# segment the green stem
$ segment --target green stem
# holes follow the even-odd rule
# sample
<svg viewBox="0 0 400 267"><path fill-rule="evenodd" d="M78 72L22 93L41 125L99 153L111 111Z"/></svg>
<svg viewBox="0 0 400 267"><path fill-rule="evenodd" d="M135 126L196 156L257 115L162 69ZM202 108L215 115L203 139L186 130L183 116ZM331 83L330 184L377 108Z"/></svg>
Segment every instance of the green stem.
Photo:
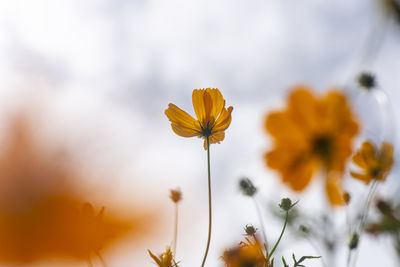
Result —
<svg viewBox="0 0 400 267"><path fill-rule="evenodd" d="M363 210L361 219L355 231L358 235L358 244L356 248L352 249L349 248L347 262L347 266L355 266L356 264L359 250L359 246L365 225L368 216L368 212L370 208L372 201L373 197L375 194L378 184L377 180L373 180L372 184L370 185L370 189L367 196L365 204Z"/></svg>
<svg viewBox="0 0 400 267"><path fill-rule="evenodd" d="M107 267L107 266L104 260L99 252L94 253L97 255L101 262L103 267Z"/></svg>
<svg viewBox="0 0 400 267"><path fill-rule="evenodd" d="M253 199L253 200L255 204L257 213L258 215L261 226L262 235L264 240L264 246L266 250L267 254L268 252L267 245L267 241L266 232L264 227L264 223L263 218L260 207L258 203L258 202L254 196Z"/></svg>
<svg viewBox="0 0 400 267"><path fill-rule="evenodd" d="M211 237L212 217L212 213L211 186L210 164L210 147L209 138L207 135L206 139L207 145L207 153L208 173L208 190L209 210L209 223L208 236L207 245L204 257L202 263L201 267L204 267L206 259L208 254L210 243Z"/></svg>
<svg viewBox="0 0 400 267"><path fill-rule="evenodd" d="M278 239L273 248L269 254L268 258L268 262L270 260L273 254L280 242L286 228L288 220L288 211L286 211L286 215L284 225L280 235Z"/></svg>
<svg viewBox="0 0 400 267"><path fill-rule="evenodd" d="M175 207L175 220L174 231L173 248L173 254L175 258L176 252L177 241L178 229L178 205L176 202Z"/></svg>

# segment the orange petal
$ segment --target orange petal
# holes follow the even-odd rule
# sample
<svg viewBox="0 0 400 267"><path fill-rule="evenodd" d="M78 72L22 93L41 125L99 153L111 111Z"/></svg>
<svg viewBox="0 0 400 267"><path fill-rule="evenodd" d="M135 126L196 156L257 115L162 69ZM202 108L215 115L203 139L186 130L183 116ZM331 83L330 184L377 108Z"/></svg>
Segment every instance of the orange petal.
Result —
<svg viewBox="0 0 400 267"><path fill-rule="evenodd" d="M270 166L275 166L280 168L275 168L281 173L283 182L289 184L292 189L296 191L301 191L310 183L312 176L314 172L318 166L318 162L308 157L301 155L296 156L291 154L291 157L287 154L274 151L267 154L266 155L267 164ZM285 163L279 163L279 158L285 159Z"/></svg>
<svg viewBox="0 0 400 267"><path fill-rule="evenodd" d="M224 132L216 132L218 133L213 133L210 137L209 135L209 140L210 144L220 143L220 142L224 140L225 134ZM205 138L203 146L204 146L205 151L206 149L207 151L207 141Z"/></svg>
<svg viewBox="0 0 400 267"><path fill-rule="evenodd" d="M318 120L317 116L319 115L317 101L310 91L312 91L307 87L300 86L295 88L295 89L291 94L289 98L289 109L290 115L295 123L301 127L300 129L308 131L315 131L318 127Z"/></svg>
<svg viewBox="0 0 400 267"><path fill-rule="evenodd" d="M341 186L341 176L336 174L329 174L329 176L326 181L325 188L327 195L329 201L331 205L336 206L344 205L345 203L344 198L344 194L343 190Z"/></svg>
<svg viewBox="0 0 400 267"><path fill-rule="evenodd" d="M368 168L368 164L365 161L363 155L361 151L357 151L355 155L353 157L353 162L361 168L366 169Z"/></svg>
<svg viewBox="0 0 400 267"><path fill-rule="evenodd" d="M194 109L195 112L198 120L202 123L205 121L206 117L206 109L204 99L205 90L203 89L194 89L192 95L192 101Z"/></svg>
<svg viewBox="0 0 400 267"><path fill-rule="evenodd" d="M233 107L231 106L227 108L229 109L223 108L221 113L217 120L213 129L213 132L225 131L229 126L231 122L232 119L231 114L233 110Z"/></svg>
<svg viewBox="0 0 400 267"><path fill-rule="evenodd" d="M369 184L372 179L373 178L369 175L365 174L356 173L352 171L350 171L351 176L355 178L356 179L363 181L365 184Z"/></svg>
<svg viewBox="0 0 400 267"><path fill-rule="evenodd" d="M211 116L212 111L213 103L211 96L207 91L206 89L194 89L192 95L192 100L194 109L197 117L202 127L207 127L207 125L213 125L215 121L211 121L210 115Z"/></svg>
<svg viewBox="0 0 400 267"><path fill-rule="evenodd" d="M392 167L394 159L393 158L393 153L394 149L392 144L386 142L382 142L380 151L379 152L379 161L381 164L383 169L389 171Z"/></svg>
<svg viewBox="0 0 400 267"><path fill-rule="evenodd" d="M377 165L375 164L377 163L375 158L376 154L376 149L374 144L368 141L363 143L360 151L364 160L369 167Z"/></svg>
<svg viewBox="0 0 400 267"><path fill-rule="evenodd" d="M288 112L271 112L267 117L265 122L265 126L268 132L277 140L286 142L290 140L294 143L298 143L298 146L302 146L307 145L307 139L303 132L299 128L291 119Z"/></svg>
<svg viewBox="0 0 400 267"><path fill-rule="evenodd" d="M210 113L211 120L215 121L221 113L225 105L225 100L224 100L222 95L218 89L217 88L213 89L207 88L206 91L211 97L212 102L211 115Z"/></svg>
<svg viewBox="0 0 400 267"><path fill-rule="evenodd" d="M178 127L182 127L186 129L190 129L193 131L201 131L200 127L197 121L190 115L175 105L173 104L169 104L167 109L165 110L165 114L171 122L173 124L177 125Z"/></svg>
<svg viewBox="0 0 400 267"><path fill-rule="evenodd" d="M190 128L187 128L183 126L172 123L171 126L173 131L178 135L184 137L190 137L199 136L202 134L198 131Z"/></svg>

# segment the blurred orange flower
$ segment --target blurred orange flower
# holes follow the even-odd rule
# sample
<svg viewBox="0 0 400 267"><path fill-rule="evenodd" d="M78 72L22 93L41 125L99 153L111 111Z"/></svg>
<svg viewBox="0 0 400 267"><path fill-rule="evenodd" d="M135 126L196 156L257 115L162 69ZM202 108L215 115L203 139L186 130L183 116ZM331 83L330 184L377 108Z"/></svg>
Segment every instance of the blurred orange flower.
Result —
<svg viewBox="0 0 400 267"><path fill-rule="evenodd" d="M112 245L123 237L128 236L140 241L151 226L149 213L142 210L132 210L131 214L115 212L115 207L108 206L106 213L103 206L97 213L92 205L87 202L86 186L76 170L71 164L67 164L67 157L49 151L48 140L35 139L33 135L27 118L21 117L13 121L9 130L0 151L0 262L17 263L35 262L51 259L68 259L76 261L89 261L104 249ZM100 202L106 202L103 196Z"/></svg>
<svg viewBox="0 0 400 267"><path fill-rule="evenodd" d="M207 149L206 137L209 137L210 144L217 143L224 140L225 135L225 131L229 126L231 122L231 113L234 107L230 106L227 110L225 107L225 101L219 90L215 88L209 88L205 89L194 89L192 95L192 101L197 119L196 120L190 115L175 105L170 103L165 111L166 115L171 122L171 127L176 134L183 137L192 137L197 136L205 139L204 144L204 148Z"/></svg>
<svg viewBox="0 0 400 267"><path fill-rule="evenodd" d="M364 182L364 183L369 184L372 180L376 180L381 181L385 180L392 167L393 163L393 145L386 142L383 142L380 149L377 149L373 143L368 141L363 143L361 148L353 157L353 162L364 171L361 173L354 172L352 171L350 172L353 177Z"/></svg>
<svg viewBox="0 0 400 267"><path fill-rule="evenodd" d="M245 266L264 267L269 267L268 261L265 255L264 249L262 245L254 235L254 241L252 241L248 238L246 238L246 242L242 242L236 247L225 251L222 257L226 267L241 267Z"/></svg>
<svg viewBox="0 0 400 267"><path fill-rule="evenodd" d="M344 204L341 187L341 179L345 164L352 151L352 141L358 130L358 125L344 95L338 91L329 91L325 97L314 96L310 88L303 86L298 86L290 93L288 106L285 110L269 113L265 122L266 131L274 138L275 146L273 150L265 154L267 166L281 173L283 182L287 184L295 191L301 191L309 184L315 171L322 167L327 174L326 185L327 196L332 205Z"/></svg>

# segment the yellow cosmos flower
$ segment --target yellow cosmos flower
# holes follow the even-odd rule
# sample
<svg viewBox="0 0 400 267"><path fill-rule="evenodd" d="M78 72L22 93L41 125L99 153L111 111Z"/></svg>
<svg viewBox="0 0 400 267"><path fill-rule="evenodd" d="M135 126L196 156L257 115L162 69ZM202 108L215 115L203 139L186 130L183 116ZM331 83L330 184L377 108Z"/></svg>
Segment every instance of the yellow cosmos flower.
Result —
<svg viewBox="0 0 400 267"><path fill-rule="evenodd" d="M228 250L224 252L222 258L226 267L241 267L245 266L262 267L267 267L272 266L268 262L263 250L263 246L259 243L257 239L253 242L246 238L246 242L241 242L237 247Z"/></svg>
<svg viewBox="0 0 400 267"><path fill-rule="evenodd" d="M346 161L352 152L351 146L353 138L358 130L358 126L343 94L337 91L331 91L322 97L314 96L310 89L304 86L297 86L290 95L287 108L281 111L273 112L268 115L265 122L266 131L273 136L275 144L274 149L264 155L267 165L281 173L283 182L289 185L293 190L298 191L305 189L310 182L315 171L321 168L327 173L326 188L327 195L331 204L336 205L344 204L341 187L342 174L345 168Z"/></svg>
<svg viewBox="0 0 400 267"><path fill-rule="evenodd" d="M353 162L358 166L365 172L362 173L350 172L353 177L362 181L368 184L373 180L381 181L385 180L392 167L393 163L393 145L386 142L383 142L380 149L377 149L373 143L367 141L363 143L361 148L353 157Z"/></svg>
<svg viewBox="0 0 400 267"><path fill-rule="evenodd" d="M233 107L225 108L225 101L219 90L215 88L209 88L205 89L194 89L192 95L192 101L197 120L196 120L190 115L175 105L170 103L165 111L166 115L171 122L172 130L178 135L184 137L192 137L196 136L205 139L204 144L204 148L207 149L207 138L209 138L209 142L210 144L222 142L225 136L225 131L229 126L231 122L231 114Z"/></svg>

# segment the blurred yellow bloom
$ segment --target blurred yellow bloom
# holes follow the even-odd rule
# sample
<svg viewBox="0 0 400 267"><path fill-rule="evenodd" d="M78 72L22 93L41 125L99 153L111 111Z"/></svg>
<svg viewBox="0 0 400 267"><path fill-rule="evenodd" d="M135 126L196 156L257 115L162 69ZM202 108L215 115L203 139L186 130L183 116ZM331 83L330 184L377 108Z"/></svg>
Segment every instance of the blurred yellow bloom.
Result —
<svg viewBox="0 0 400 267"><path fill-rule="evenodd" d="M329 91L325 97L316 97L308 87L298 86L292 92L289 97L288 107L284 110L270 113L266 118L265 125L267 132L272 135L275 145L273 150L265 154L267 166L281 173L283 182L287 184L295 191L301 191L309 184L315 171L321 168L327 173L326 190L331 205L338 205L343 204L341 185L342 175L345 168L345 164L352 151L351 147L352 141L358 130L358 126L343 94L337 91Z"/></svg>
<svg viewBox="0 0 400 267"><path fill-rule="evenodd" d="M385 180L392 167L393 163L393 145L386 142L383 142L380 149L377 149L373 143L367 141L363 143L361 148L353 157L353 162L364 171L362 173L350 172L353 177L362 181L368 184L373 180L377 180L380 181Z"/></svg>
<svg viewBox="0 0 400 267"><path fill-rule="evenodd" d="M209 88L205 89L194 89L192 95L192 101L197 120L196 120L190 115L175 105L170 103L165 111L165 113L171 123L171 127L176 134L183 137L192 137L196 136L205 139L204 144L204 148L207 149L206 137L209 137L210 144L218 143L224 140L225 135L225 131L229 126L231 122L231 114L233 107L225 108L225 101L219 90L215 88Z"/></svg>
<svg viewBox="0 0 400 267"><path fill-rule="evenodd" d="M260 242L256 238L253 242L246 237L246 242L242 242L236 247L232 249L225 251L222 257L226 267L241 267L245 266L258 267L270 267L264 253L263 247Z"/></svg>
<svg viewBox="0 0 400 267"><path fill-rule="evenodd" d="M75 261L88 261L110 246L123 239L141 242L152 227L154 217L142 207L136 210L131 208L128 213L115 211L129 208L108 204L105 212L103 207L96 212L92 205L87 202L89 192L78 170L68 163L68 159L64 154L54 153L48 146L49 141L41 139L33 134L27 118L20 117L14 120L5 138L0 154L0 263L27 263L58 259L67 259ZM106 197L102 196L101 203L107 202Z"/></svg>
<svg viewBox="0 0 400 267"><path fill-rule="evenodd" d="M158 256L158 257L155 255L149 250L148 251L150 255L159 267L176 267L178 266L175 261L173 257L173 254L170 248L171 247L167 247L166 251Z"/></svg>

